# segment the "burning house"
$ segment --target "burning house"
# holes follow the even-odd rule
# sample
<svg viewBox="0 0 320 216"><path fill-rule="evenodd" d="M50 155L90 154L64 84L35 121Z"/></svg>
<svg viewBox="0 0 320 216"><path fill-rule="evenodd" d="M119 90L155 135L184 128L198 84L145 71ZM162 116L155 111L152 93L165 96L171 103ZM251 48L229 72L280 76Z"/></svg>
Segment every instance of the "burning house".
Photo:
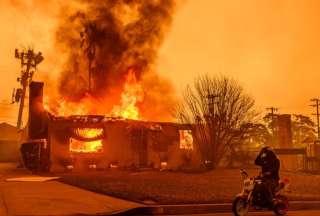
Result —
<svg viewBox="0 0 320 216"><path fill-rule="evenodd" d="M110 166L135 167L156 167L165 166L173 168L194 163L198 160L193 145L192 133L188 126L172 123L163 123L172 120L170 111L176 103L176 99L172 85L156 73L154 67L158 52L172 19L176 4L175 0L157 0L153 1L127 0L117 1L80 1L76 4L70 2L59 18L56 33L55 48L63 53L63 66L59 68L59 79L52 85L52 80L46 80L46 88L43 94L43 83L31 83L29 100L28 142L23 145L24 159L29 162L28 157L37 157L46 170L63 170L67 168L72 168L81 170L90 167L102 168ZM42 140L35 145L35 140ZM38 165L32 164L31 168Z"/></svg>
<svg viewBox="0 0 320 216"><path fill-rule="evenodd" d="M56 171L64 171L68 169L83 170L94 168L101 169L114 166L133 168L145 167L177 169L186 166L194 165L199 163L198 155L194 149L195 147L193 142L192 133L189 126L175 123L157 122L134 120L96 115L53 116L44 109L43 102L43 83L33 82L30 86L29 108L28 141L23 146L32 145L33 156L36 152L36 161L40 164L26 165L32 169L38 169ZM24 153L24 161L28 164L28 154Z"/></svg>

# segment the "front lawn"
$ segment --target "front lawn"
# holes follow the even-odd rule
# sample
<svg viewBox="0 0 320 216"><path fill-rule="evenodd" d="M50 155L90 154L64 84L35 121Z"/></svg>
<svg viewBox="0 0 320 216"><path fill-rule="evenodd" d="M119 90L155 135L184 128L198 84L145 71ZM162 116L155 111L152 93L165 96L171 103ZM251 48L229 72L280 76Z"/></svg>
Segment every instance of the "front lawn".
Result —
<svg viewBox="0 0 320 216"><path fill-rule="evenodd" d="M156 171L131 172L127 171L115 170L111 170L102 171L79 173L68 173L60 174L62 182L100 193L138 202L163 204L202 203L217 203L230 202L237 193L240 192L242 182L241 181L239 170L235 169L219 169L205 173L199 173L195 174L191 173L162 172ZM288 194L291 200L320 200L320 176L301 173L283 172L280 176L289 178L291 183L292 194ZM259 171L250 169L248 174L256 175Z"/></svg>

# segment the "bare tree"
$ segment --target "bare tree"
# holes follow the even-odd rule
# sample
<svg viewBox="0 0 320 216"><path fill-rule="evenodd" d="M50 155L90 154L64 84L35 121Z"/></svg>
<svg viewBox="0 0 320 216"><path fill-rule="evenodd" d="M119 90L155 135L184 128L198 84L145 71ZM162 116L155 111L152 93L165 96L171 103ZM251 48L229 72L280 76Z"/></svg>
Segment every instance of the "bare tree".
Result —
<svg viewBox="0 0 320 216"><path fill-rule="evenodd" d="M232 148L233 142L246 132L240 129L241 125L251 122L256 117L256 113L254 110L254 101L249 95L245 93L243 89L236 80L222 76L217 76L211 77L208 75L204 75L195 79L193 85L188 85L184 91L183 94L182 102L178 105L175 113L178 120L182 123L191 125L196 145L201 154L203 162L211 165L211 168L215 168L218 164L228 149Z"/></svg>

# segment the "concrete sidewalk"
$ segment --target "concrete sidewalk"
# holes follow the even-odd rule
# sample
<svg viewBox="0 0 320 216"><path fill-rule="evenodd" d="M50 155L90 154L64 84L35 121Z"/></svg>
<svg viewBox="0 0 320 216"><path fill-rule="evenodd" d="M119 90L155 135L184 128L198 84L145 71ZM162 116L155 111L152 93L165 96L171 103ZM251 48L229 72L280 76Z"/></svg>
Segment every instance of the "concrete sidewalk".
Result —
<svg viewBox="0 0 320 216"><path fill-rule="evenodd" d="M143 207L143 205L99 194L61 183L57 181L41 182L6 182L4 179L14 177L24 176L28 173L23 170L18 171L14 169L8 164L0 164L0 215L25 215L23 216L30 215L80 215L108 215L129 210L138 207Z"/></svg>

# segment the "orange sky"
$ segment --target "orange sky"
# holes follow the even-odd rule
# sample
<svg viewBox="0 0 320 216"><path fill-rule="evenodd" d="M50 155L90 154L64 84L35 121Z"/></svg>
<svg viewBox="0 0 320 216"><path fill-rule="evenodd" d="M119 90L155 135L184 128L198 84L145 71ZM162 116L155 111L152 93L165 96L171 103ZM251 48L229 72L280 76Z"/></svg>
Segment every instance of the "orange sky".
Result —
<svg viewBox="0 0 320 216"><path fill-rule="evenodd" d="M320 77L320 1L312 0L227 0L223 1L201 0L186 0L179 8L173 24L160 53L157 65L159 73L170 78L177 88L179 90L193 79L198 73L223 74L237 78L256 100L258 106L262 111L265 107L273 105L280 108L281 113L299 113L310 114L313 110L308 106L310 98L320 96L318 84ZM35 0L27 2L20 0L0 0L0 24L2 28L0 38L0 85L0 101L10 99L12 88L16 86L16 77L19 73L19 62L13 58L14 48L32 45L37 50L42 50L46 60L40 65L38 75L47 75L54 76L59 73L56 69L59 64L58 54L53 52L52 45L55 17L58 12L56 8L64 1L52 0L43 5L40 0ZM15 116L15 112L10 114L4 114L6 106L0 104L0 123L5 115Z"/></svg>

